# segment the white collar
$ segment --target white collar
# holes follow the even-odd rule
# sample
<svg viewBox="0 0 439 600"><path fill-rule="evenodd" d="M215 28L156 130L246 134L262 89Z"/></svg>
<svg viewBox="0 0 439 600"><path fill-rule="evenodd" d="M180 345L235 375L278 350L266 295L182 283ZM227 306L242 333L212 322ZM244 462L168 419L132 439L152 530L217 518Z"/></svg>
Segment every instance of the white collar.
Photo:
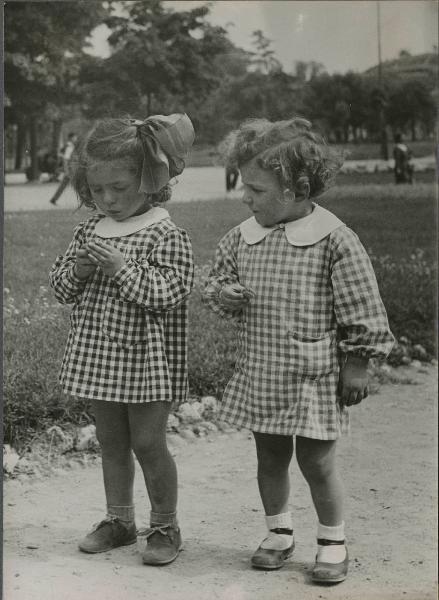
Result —
<svg viewBox="0 0 439 600"><path fill-rule="evenodd" d="M130 217L122 221L117 221L107 216L95 224L95 233L102 238L109 238L126 236L141 230L169 217L168 211L161 207L152 207L149 211L140 215Z"/></svg>
<svg viewBox="0 0 439 600"><path fill-rule="evenodd" d="M333 231L344 224L341 220L328 210L318 205L313 203L313 209L312 213L302 218L287 223L283 223L270 227L264 227L259 224L253 216L239 225L241 234L245 242L249 245L255 244L261 241L273 231L277 229L284 229L286 238L291 245L296 246L306 246L313 245L327 236Z"/></svg>

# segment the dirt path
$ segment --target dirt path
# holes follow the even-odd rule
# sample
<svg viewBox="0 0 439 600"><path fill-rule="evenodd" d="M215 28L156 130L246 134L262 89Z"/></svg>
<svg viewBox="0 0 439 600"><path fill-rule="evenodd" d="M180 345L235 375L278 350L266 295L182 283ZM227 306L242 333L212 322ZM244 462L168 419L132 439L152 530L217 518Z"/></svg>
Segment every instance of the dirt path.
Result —
<svg viewBox="0 0 439 600"><path fill-rule="evenodd" d="M134 546L95 556L83 555L76 550L77 539L102 515L103 490L99 465L65 472L50 478L31 482L6 481L4 488L4 600L209 600L213 599L232 600L429 600L435 598L436 540L436 369L430 367L426 373L414 373L418 385L388 385L352 412L353 433L340 443L340 464L346 485L348 538L352 560L349 580L335 587L316 587L311 584L308 576L314 553L315 520L308 491L294 463L291 468L293 494L291 503L295 522L297 546L293 559L279 572L258 572L249 568L249 559L264 533L263 515L257 491L253 442L247 432L220 434L190 442L173 437L170 443L179 465L180 487L179 513L186 548L174 564L160 568L142 566ZM145 524L148 507L139 472L135 481L138 525Z"/></svg>

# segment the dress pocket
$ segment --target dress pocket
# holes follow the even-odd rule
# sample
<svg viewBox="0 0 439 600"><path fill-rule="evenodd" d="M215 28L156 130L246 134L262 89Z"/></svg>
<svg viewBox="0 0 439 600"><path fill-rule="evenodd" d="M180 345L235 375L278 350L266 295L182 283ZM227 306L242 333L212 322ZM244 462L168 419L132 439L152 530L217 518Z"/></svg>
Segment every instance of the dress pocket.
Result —
<svg viewBox="0 0 439 600"><path fill-rule="evenodd" d="M127 348L145 341L148 336L148 326L145 316L145 309L133 303L125 302L117 298L111 297L107 299L104 312L102 327L105 337L120 347Z"/></svg>
<svg viewBox="0 0 439 600"><path fill-rule="evenodd" d="M292 372L313 378L317 378L330 373L337 368L337 357L336 332L327 332L324 336L317 338L307 337L292 331L288 332L290 349L290 363Z"/></svg>

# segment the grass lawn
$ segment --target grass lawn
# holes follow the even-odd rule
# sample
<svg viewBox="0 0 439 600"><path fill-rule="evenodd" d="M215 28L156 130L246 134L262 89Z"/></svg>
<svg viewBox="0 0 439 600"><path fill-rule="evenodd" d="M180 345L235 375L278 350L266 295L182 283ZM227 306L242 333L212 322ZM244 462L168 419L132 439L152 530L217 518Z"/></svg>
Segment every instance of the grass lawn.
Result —
<svg viewBox="0 0 439 600"><path fill-rule="evenodd" d="M347 152L346 160L352 160L377 159L381 158L380 144L368 143L350 143L337 146ZM215 146L203 145L195 145L189 157L188 166L209 166L218 164L219 158L217 150ZM435 145L434 140L423 140L412 142L408 140L406 142L412 152L414 157L420 157L432 155L435 151ZM392 140L389 140L388 146L389 158L392 158L393 146Z"/></svg>
<svg viewBox="0 0 439 600"><path fill-rule="evenodd" d="M81 422L87 408L63 397L57 383L57 374L67 333L69 308L58 306L47 286L47 273L56 255L64 251L71 238L73 226L89 214L83 209L73 213L66 210L4 214L4 249L5 325L4 329L5 401L5 440L20 445L35 431L54 421ZM368 179L361 175L359 185L345 184L332 188L320 203L331 210L357 232L371 255L392 328L397 336L405 335L414 343L421 343L433 354L435 346L436 284L436 188L430 183L418 183L412 186L367 183ZM239 200L220 198L215 201L168 205L172 218L191 234L199 276L189 303L191 319L190 348L190 385L193 394L220 393L233 368L235 332L232 324L221 321L200 303L201 272L213 258L215 245L225 232L250 215Z"/></svg>

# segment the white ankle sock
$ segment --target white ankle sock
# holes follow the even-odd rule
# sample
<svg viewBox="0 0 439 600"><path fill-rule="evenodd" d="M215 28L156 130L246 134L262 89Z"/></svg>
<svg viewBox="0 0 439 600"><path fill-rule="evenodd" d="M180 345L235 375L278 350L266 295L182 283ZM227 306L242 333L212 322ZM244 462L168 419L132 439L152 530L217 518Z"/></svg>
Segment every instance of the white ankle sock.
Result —
<svg viewBox="0 0 439 600"><path fill-rule="evenodd" d="M293 535L275 533L271 530L279 528L292 529L292 519L290 511L276 515L270 515L265 517L267 527L269 531L267 537L261 542L261 548L266 549L284 550L290 547L293 542Z"/></svg>
<svg viewBox="0 0 439 600"><path fill-rule="evenodd" d="M337 563L342 562L346 557L346 548L344 544L336 545L330 545L326 546L318 544L317 557L317 562ZM344 521L340 525L334 526L326 526L319 523L317 530L317 538L335 541L340 541L345 539L344 526Z"/></svg>

